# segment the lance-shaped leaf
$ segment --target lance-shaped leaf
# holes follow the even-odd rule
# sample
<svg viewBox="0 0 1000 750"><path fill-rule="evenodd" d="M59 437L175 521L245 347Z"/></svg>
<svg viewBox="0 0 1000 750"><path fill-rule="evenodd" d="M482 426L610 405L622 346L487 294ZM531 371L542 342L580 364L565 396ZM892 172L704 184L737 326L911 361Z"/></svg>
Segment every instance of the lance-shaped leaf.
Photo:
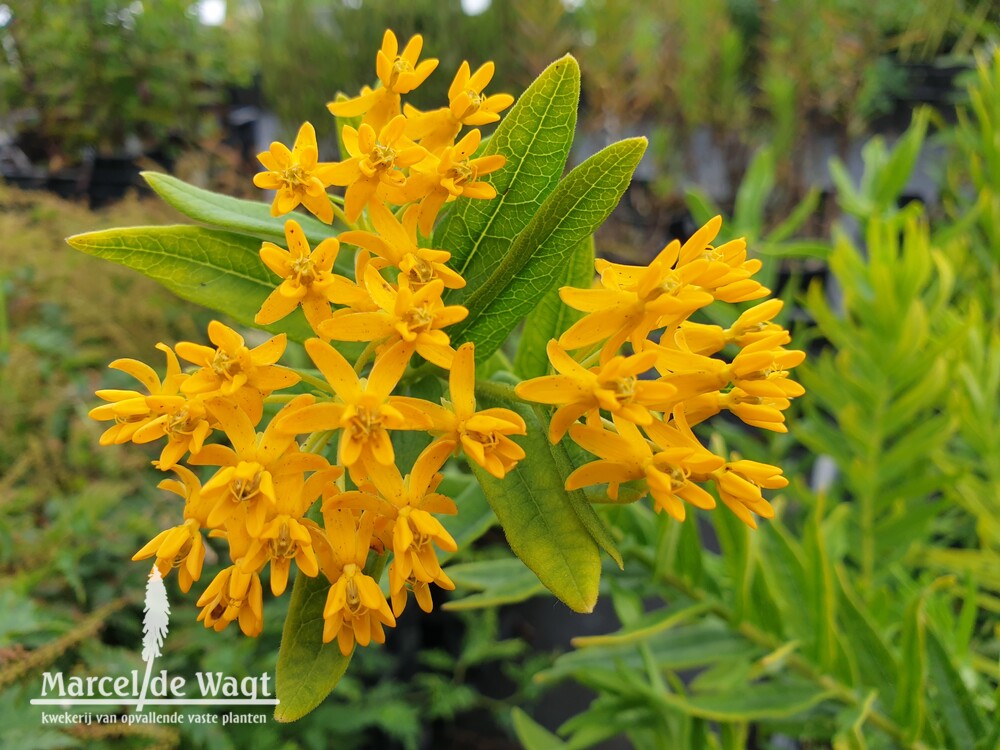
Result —
<svg viewBox="0 0 1000 750"><path fill-rule="evenodd" d="M324 624L323 611L330 585L323 575L312 578L300 574L296 576L278 654L275 679L276 695L279 701L274 714L276 720L282 722L296 721L317 707L337 684L349 665L351 657L342 655L336 640L324 644L322 638Z"/></svg>
<svg viewBox="0 0 1000 750"><path fill-rule="evenodd" d="M549 362L546 349L549 340L557 338L584 314L563 303L559 296L558 288L565 286L580 288L590 288L594 279L594 244L592 236L582 241L570 253L552 289L543 297L534 310L527 318L515 358L515 369L520 376L526 379L543 376L549 373Z"/></svg>
<svg viewBox="0 0 1000 750"><path fill-rule="evenodd" d="M783 682L773 681L749 686L743 685L736 692L685 696L669 693L662 693L658 696L667 707L680 710L689 715L722 722L789 717L807 710L832 697L833 693L804 682Z"/></svg>
<svg viewBox="0 0 1000 750"><path fill-rule="evenodd" d="M476 359L483 362L498 348L521 319L528 315L558 282L560 271L568 263L574 249L599 227L619 202L646 147L646 138L634 138L615 143L586 160L563 179L514 242L503 259L486 281L464 302L469 311L468 317L454 327L453 342L476 341Z"/></svg>
<svg viewBox="0 0 1000 750"><path fill-rule="evenodd" d="M449 566L447 572L459 589L471 589L477 592L460 598L452 598L441 607L447 610L464 610L491 607L520 602L544 592L544 588L537 578L521 561L512 557L508 559L480 561Z"/></svg>
<svg viewBox="0 0 1000 750"><path fill-rule="evenodd" d="M512 550L551 592L572 609L579 612L591 612L597 599L601 567L598 545L577 513L564 487L563 476L553 458L544 430L539 427L530 408L499 397L491 388L488 394L477 389L477 399L482 407L515 408L529 425L528 435L516 439L527 455L503 480L497 479L473 463L472 468L503 529Z"/></svg>
<svg viewBox="0 0 1000 750"><path fill-rule="evenodd" d="M225 314L245 325L258 327L253 320L265 299L277 286L280 281L259 258L260 240L243 234L192 226L121 228L76 235L66 240L76 250L112 261L140 272L158 282L181 298ZM287 333L292 340L302 341L314 335L299 309L286 318L263 328L274 333ZM360 350L358 344L349 348L337 346L347 356Z"/></svg>
<svg viewBox="0 0 1000 750"><path fill-rule="evenodd" d="M485 280L507 252L511 243L538 210L563 173L575 131L580 89L580 70L575 59L568 55L549 66L523 94L498 126L482 155L501 154L507 159L504 168L483 178L495 187L498 196L491 201L458 199L435 233L433 246L447 249L452 254L451 265L467 280L466 288L448 293L447 304L460 304Z"/></svg>
<svg viewBox="0 0 1000 750"><path fill-rule="evenodd" d="M140 173L148 184L164 201L189 218L214 226L272 241L281 246L285 246L284 224L289 219L294 219L300 224L311 246L337 233L334 228L304 213L298 212L279 217L272 216L268 205L260 202L237 199L197 187L169 175L148 171ZM338 258L335 271L343 275L351 275L352 270L351 259L346 256Z"/></svg>

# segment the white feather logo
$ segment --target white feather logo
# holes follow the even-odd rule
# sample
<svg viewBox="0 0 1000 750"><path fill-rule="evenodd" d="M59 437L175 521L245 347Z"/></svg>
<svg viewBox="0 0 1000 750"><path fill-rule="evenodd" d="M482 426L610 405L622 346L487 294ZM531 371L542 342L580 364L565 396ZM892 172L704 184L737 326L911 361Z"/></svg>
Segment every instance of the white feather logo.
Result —
<svg viewBox="0 0 1000 750"><path fill-rule="evenodd" d="M159 569L154 565L151 570L146 589L144 609L142 659L147 663L141 693L136 706L137 711L142 710L150 679L154 660L161 655L161 648L168 631L170 608L166 590Z"/></svg>

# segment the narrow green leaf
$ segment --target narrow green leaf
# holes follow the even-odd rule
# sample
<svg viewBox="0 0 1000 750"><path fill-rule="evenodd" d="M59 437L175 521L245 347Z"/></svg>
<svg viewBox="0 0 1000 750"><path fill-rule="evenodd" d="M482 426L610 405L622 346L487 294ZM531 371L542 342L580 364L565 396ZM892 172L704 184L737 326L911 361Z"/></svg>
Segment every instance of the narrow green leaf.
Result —
<svg viewBox="0 0 1000 750"><path fill-rule="evenodd" d="M555 186L563 172L575 132L580 89L580 70L575 58L568 55L547 67L519 99L499 124L483 154L501 154L507 158L506 166L484 178L497 190L497 197L491 201L458 199L435 233L433 247L446 248L452 255L451 265L467 280L466 288L448 293L447 304L462 304L488 277L507 252L511 243L526 225Z"/></svg>
<svg viewBox="0 0 1000 750"><path fill-rule="evenodd" d="M759 238L763 232L766 203L773 190L775 181L775 161L772 147L763 147L758 150L751 159L737 192L733 214L733 223L751 238Z"/></svg>
<svg viewBox="0 0 1000 750"><path fill-rule="evenodd" d="M260 240L233 232L190 226L120 228L71 236L66 240L72 247L85 253L106 259L140 272L158 282L183 299L223 313L246 325L257 327L253 320L267 296L277 287L278 280L259 258ZM302 341L314 335L299 309L291 315L265 329L275 332L285 332L294 340Z"/></svg>
<svg viewBox="0 0 1000 750"><path fill-rule="evenodd" d="M443 605L443 609L455 611L499 606L523 601L546 591L535 575L520 561L514 558L480 561L449 566L447 572L458 588L469 588L480 592L458 599L451 599Z"/></svg>
<svg viewBox="0 0 1000 750"><path fill-rule="evenodd" d="M285 247L284 223L289 219L294 219L299 223L312 246L337 233L334 228L309 215L298 212L280 217L271 217L269 205L260 202L237 199L197 187L169 175L150 171L140 173L148 184L164 201L189 218L217 227L269 240ZM352 275L352 265L349 258L339 258L335 271L344 275Z"/></svg>
<svg viewBox="0 0 1000 750"><path fill-rule="evenodd" d="M597 598L601 567L599 549L590 532L581 520L563 485L562 474L552 455L545 431L535 426L526 436L515 438L527 455L500 481L473 462L471 467L503 529L512 550L538 577L541 582L571 609L581 612L592 612ZM535 422L531 407L502 398L498 387L495 393L476 393L483 406L516 409L528 423Z"/></svg>
<svg viewBox="0 0 1000 750"><path fill-rule="evenodd" d="M526 713L516 707L511 712L513 726L518 739L526 750L558 750L568 747L563 741L536 722Z"/></svg>
<svg viewBox="0 0 1000 750"><path fill-rule="evenodd" d="M477 361L484 361L501 345L520 320L529 314L558 281L560 269L566 264L575 247L599 227L619 202L646 147L646 138L634 138L612 144L585 161L562 180L517 238L493 272L464 303L469 311L468 318L455 326L453 341L460 343L471 340L476 342Z"/></svg>
<svg viewBox="0 0 1000 750"><path fill-rule="evenodd" d="M792 237L812 214L818 209L822 193L818 188L812 187L807 194L783 220L768 233L764 239L770 243L782 243Z"/></svg>
<svg viewBox="0 0 1000 750"><path fill-rule="evenodd" d="M278 722L290 722L298 720L320 705L344 674L352 657L342 655L336 641L324 644L322 638L324 624L323 611L330 585L323 575L311 578L299 573L294 583L278 655L275 680L277 698L280 702L275 710L274 717Z"/></svg>
<svg viewBox="0 0 1000 750"><path fill-rule="evenodd" d="M831 692L822 690L806 683L787 683L770 682L749 687L743 686L733 693L684 696L668 693L659 696L664 704L692 716L723 722L782 718L789 717L812 708L832 696Z"/></svg>
<svg viewBox="0 0 1000 750"><path fill-rule="evenodd" d="M583 313L573 309L563 303L559 296L559 288L565 286L580 288L590 288L594 279L594 243L592 235L581 242L571 251L554 287L541 299L534 311L527 316L515 360L515 369L522 378L527 379L546 375L550 371L546 347L551 339L556 339L574 323L582 317Z"/></svg>
<svg viewBox="0 0 1000 750"><path fill-rule="evenodd" d="M900 678L893 712L895 719L904 727L909 742L919 738L925 717L926 656L927 652L923 594L919 594L913 598L907 608L903 623L900 651Z"/></svg>
<svg viewBox="0 0 1000 750"><path fill-rule="evenodd" d="M703 602L694 604L681 610L665 607L657 611L644 614L617 632L604 635L574 637L571 642L574 647L581 648L642 643L657 635L689 620L711 609L712 604Z"/></svg>
<svg viewBox="0 0 1000 750"><path fill-rule="evenodd" d="M944 728L951 740L951 748L973 748L977 739L985 735L988 719L980 714L976 707L976 703L966 687L952 659L932 629L926 629L926 636L928 673L929 681L936 695L933 705L943 722Z"/></svg>
<svg viewBox="0 0 1000 750"><path fill-rule="evenodd" d="M804 552L809 580L807 603L815 615L811 646L814 658L826 669L832 669L836 656L835 592L833 586L833 573L822 522L823 516L823 498L821 494L805 528Z"/></svg>
<svg viewBox="0 0 1000 750"><path fill-rule="evenodd" d="M707 193L696 188L692 188L685 192L685 202L696 224L702 226L715 216L722 214L721 209Z"/></svg>
<svg viewBox="0 0 1000 750"><path fill-rule="evenodd" d="M843 626L843 631L853 645L851 651L856 662L862 683L878 690L880 700L882 704L891 707L895 704L898 679L898 673L895 659L884 640L877 631L870 614L849 584L847 572L838 566L836 572L840 595L838 610L838 617Z"/></svg>

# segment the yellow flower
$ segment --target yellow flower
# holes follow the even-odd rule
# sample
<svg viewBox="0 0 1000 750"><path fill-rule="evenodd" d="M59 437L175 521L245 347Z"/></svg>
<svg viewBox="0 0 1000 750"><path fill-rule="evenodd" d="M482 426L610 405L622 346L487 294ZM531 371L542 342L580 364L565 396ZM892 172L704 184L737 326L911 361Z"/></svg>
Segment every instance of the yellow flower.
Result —
<svg viewBox="0 0 1000 750"><path fill-rule="evenodd" d="M788 481L782 475L782 470L778 467L750 460L739 460L727 463L709 474L718 487L720 498L742 521L752 528L757 529L752 513L768 518L773 518L775 514L772 505L762 497L761 488L778 489L788 486Z"/></svg>
<svg viewBox="0 0 1000 750"><path fill-rule="evenodd" d="M414 292L403 277L398 291L382 277L370 264L365 271L365 284L370 296L380 309L370 312L341 309L320 326L320 333L327 338L345 341L384 341L384 348L399 342L408 359L414 351L429 361L443 368L450 368L454 354L448 335L441 329L463 320L469 312L462 306L445 306L441 298L444 288L442 280L435 279Z"/></svg>
<svg viewBox="0 0 1000 750"><path fill-rule="evenodd" d="M269 521L257 539L252 542L242 564L244 568L250 570L260 570L270 559L271 569L270 585L273 594L280 597L287 585L291 561L295 560L301 573L310 577L315 577L319 570L317 558L312 546L312 535L309 527L316 527L315 523L308 519L294 517L287 514L279 514Z"/></svg>
<svg viewBox="0 0 1000 750"><path fill-rule="evenodd" d="M468 61L463 61L449 88L449 106L428 112L420 112L408 104L403 107L408 119L408 134L431 152L436 153L451 145L463 125L478 126L497 122L500 118L499 113L511 105L515 99L508 94L483 95L483 91L492 79L495 71L494 62L486 62L472 74Z"/></svg>
<svg viewBox="0 0 1000 750"><path fill-rule="evenodd" d="M423 43L423 38L419 34L412 37L399 55L397 38L391 30L386 30L381 47L376 57L376 71L382 86L373 90L366 88L358 98L327 103L328 110L337 117L356 117L364 114L364 123L376 128L380 128L400 113L400 95L409 93L423 83L439 64L435 58L418 62Z"/></svg>
<svg viewBox="0 0 1000 750"><path fill-rule="evenodd" d="M552 443L559 442L569 427L582 416L595 413L602 409L633 423L648 426L653 420L650 407L670 399L676 392L676 388L667 382L644 380L637 377L651 368L657 357L656 352L645 352L628 357L616 356L599 367L586 369L563 351L556 340L551 340L546 348L549 360L559 374L535 378L521 383L515 389L518 396L525 400L548 404L559 405L550 422L549 438Z"/></svg>
<svg viewBox="0 0 1000 750"><path fill-rule="evenodd" d="M769 399L788 399L800 396L806 391L800 384L788 378L788 370L804 361L805 352L785 349L781 346L788 341L788 333L783 330L770 334L745 346L731 363L715 358L663 346L650 345L657 353L656 368L678 388L679 396L688 398L719 390L731 383L746 395Z"/></svg>
<svg viewBox="0 0 1000 750"><path fill-rule="evenodd" d="M261 538L268 520L278 515L293 513L304 482L304 472L325 469L328 465L326 459L316 454L300 452L293 436L279 431L275 425L283 418L292 418L301 409L308 409L315 399L309 394L297 396L278 413L262 434L256 433L250 420L240 409L219 398L210 404L234 448L216 444L207 446L190 460L192 464L218 466L219 470L202 488L201 497L212 505L208 517L208 526L219 529L244 509L246 514L240 517L250 538Z"/></svg>
<svg viewBox="0 0 1000 750"><path fill-rule="evenodd" d="M160 533L144 546L132 557L133 562L156 556L155 564L164 578L172 568L178 568L178 580L180 588L185 593L189 591L193 582L199 580L205 556L205 548L200 529L207 525L207 505L200 496L201 488L198 478L186 467L176 466L172 469L181 477L182 483L175 480L162 480L158 486L179 495L185 499L184 523Z"/></svg>
<svg viewBox="0 0 1000 750"><path fill-rule="evenodd" d="M632 271L598 263L603 288L593 289L560 288L560 298L569 306L587 314L562 334L558 343L565 349L575 349L606 340L601 350L601 360L606 361L616 354L622 344L630 338L635 351L641 351L648 335L653 329L676 324L698 309L712 303L713 297L694 283L708 266L708 261L702 259L674 269L679 243L675 242L669 245L646 267Z"/></svg>
<svg viewBox="0 0 1000 750"><path fill-rule="evenodd" d="M292 434L341 429L339 447L341 464L352 468L352 477L357 469L373 472L394 463L395 456L388 430L425 429L431 422L419 409L390 395L405 370L409 357L401 341L378 355L367 380L360 380L351 365L333 347L319 339L308 339L304 347L335 392L340 402L320 402L275 418L271 425L287 434Z"/></svg>
<svg viewBox="0 0 1000 750"><path fill-rule="evenodd" d="M428 152L405 137L405 117L400 115L388 122L378 133L368 124L362 123L357 131L352 126L343 126L342 138L350 157L332 166L329 175L332 185L347 186L345 197L345 214L349 222L356 222L364 207L380 200L387 200L399 204L408 201L402 190L406 181L402 169L413 165L426 157Z"/></svg>
<svg viewBox="0 0 1000 750"><path fill-rule="evenodd" d="M271 206L271 216L280 216L292 212L300 203L325 223L332 223L334 211L325 189L331 184L330 175L333 163L318 163L318 150L315 131L310 123L306 122L301 126L291 151L279 142L273 142L267 152L260 153L257 158L267 171L256 174L253 181L256 187L278 191Z"/></svg>
<svg viewBox="0 0 1000 750"><path fill-rule="evenodd" d="M787 432L783 411L790 407L790 400L786 398L765 398L758 396L751 396L741 389L734 387L727 392L713 391L685 400L685 406L691 423L696 424L702 422L718 413L723 409L727 409L748 425L781 433Z"/></svg>
<svg viewBox="0 0 1000 750"><path fill-rule="evenodd" d="M466 282L459 274L446 265L451 256L449 251L418 247L417 230L418 206L411 206L404 212L402 224L384 205L376 203L370 206L370 218L377 233L354 230L343 233L338 237L341 242L362 247L378 256L371 261L371 266L380 270L388 266L399 269L401 278L405 278L410 288L416 290L436 279L440 279L446 289L462 289ZM364 278L363 273L356 278Z"/></svg>
<svg viewBox="0 0 1000 750"><path fill-rule="evenodd" d="M507 160L504 156L497 154L471 159L471 155L478 149L481 138L479 130L472 130L455 145L445 148L439 159L426 161L430 168L422 170L420 165L415 166L406 191L411 201L420 198L418 227L424 235L430 235L436 218L444 203L459 197L488 200L496 197L496 189L489 183L478 179L503 167Z"/></svg>
<svg viewBox="0 0 1000 750"><path fill-rule="evenodd" d="M454 584L442 570L436 556L434 545L447 552L457 552L455 540L431 513L455 514L458 510L451 499L435 492L442 478L439 470L455 446L451 441L436 441L426 448L415 461L410 473L404 479L395 465L371 476L379 496L362 491L345 492L326 502L325 507L348 507L363 510L392 520L391 543L394 558L389 570L393 614L398 617L405 607L407 585L413 588L422 609L429 612L432 606L427 585L433 583L447 590L454 590Z"/></svg>
<svg viewBox="0 0 1000 750"><path fill-rule="evenodd" d="M728 343L743 347L767 336L784 331L779 325L769 322L779 313L783 306L783 301L779 299L770 299L746 310L738 318L727 330L719 326L685 321L680 324L677 335L691 352L707 356L720 352ZM786 339L783 343L791 342L786 333Z"/></svg>
<svg viewBox="0 0 1000 750"><path fill-rule="evenodd" d="M111 389L99 389L95 395L108 402L90 410L88 417L100 421L115 420L114 424L100 436L100 445L121 444L132 440L136 432L157 418L147 399L151 396L173 396L178 393L180 381L187 377L181 372L179 363L173 351L164 344L160 343L155 347L164 352L167 359L167 370L163 381L149 365L134 359L119 359L109 363L109 368L116 369L130 375L146 387L148 395L129 390Z"/></svg>
<svg viewBox="0 0 1000 750"><path fill-rule="evenodd" d="M220 572L197 601L202 610L197 619L218 632L237 619L243 633L251 637L259 635L263 628L262 587L257 572L246 572L237 565L233 565Z"/></svg>
<svg viewBox="0 0 1000 750"><path fill-rule="evenodd" d="M292 312L296 307L301 306L307 320L314 331L331 316L330 303L343 298L351 299L349 290L354 286L349 280L331 272L339 251L339 241L335 238L328 238L320 242L312 252L301 227L295 220L287 220L284 228L288 251L270 242L263 242L260 252L261 259L274 273L283 279L279 286L268 296L254 320L257 324L267 325L283 318ZM338 291L347 292L347 297L338 297Z"/></svg>
<svg viewBox="0 0 1000 750"><path fill-rule="evenodd" d="M288 387L299 381L299 376L291 370L275 365L286 347L287 336L283 333L250 350L240 334L217 321L211 321L208 327L209 338L216 348L188 342L179 342L175 348L179 357L202 367L181 384L181 392L190 395L200 395L207 398L214 394L232 398L248 415L255 425L260 420L263 409L263 397L275 390Z"/></svg>
<svg viewBox="0 0 1000 750"><path fill-rule="evenodd" d="M394 627L396 623L377 581L363 572L370 547L373 524L371 514L363 514L359 524L350 510L333 508L324 509L324 523L332 552L333 569L327 573L333 584L329 591L324 609L323 642L329 642L336 638L342 654L346 656L352 652L355 642L365 647L373 640L379 643L385 642L384 625Z"/></svg>
<svg viewBox="0 0 1000 750"><path fill-rule="evenodd" d="M508 436L528 434L523 417L509 409L495 407L476 412L474 343L468 341L457 350L449 375L449 402L443 407L402 396L403 403L413 402L415 408L422 408L433 420L432 432L439 435L439 440L460 445L467 457L500 480L525 456L525 451Z"/></svg>
<svg viewBox="0 0 1000 750"><path fill-rule="evenodd" d="M688 480L689 470L684 461L696 453L689 447L662 447L656 452L633 423L617 418L613 421L619 433L582 425L574 425L569 429L573 440L590 452L598 455L601 459L583 465L570 474L566 481L566 489L571 490L605 483L609 484L608 495L611 499L617 499L619 483L644 478L654 499L656 511L665 510L677 520L683 521L686 514L682 499L701 509L715 508L715 501L705 490Z"/></svg>

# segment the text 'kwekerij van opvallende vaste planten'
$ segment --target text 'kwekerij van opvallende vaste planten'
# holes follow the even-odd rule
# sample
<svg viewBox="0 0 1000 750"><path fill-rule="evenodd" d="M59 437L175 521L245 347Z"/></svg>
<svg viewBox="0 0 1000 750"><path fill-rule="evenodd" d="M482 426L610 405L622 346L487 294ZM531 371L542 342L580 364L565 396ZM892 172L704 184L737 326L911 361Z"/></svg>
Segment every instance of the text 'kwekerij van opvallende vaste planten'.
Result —
<svg viewBox="0 0 1000 750"><path fill-rule="evenodd" d="M185 593L202 578L208 537L227 547L230 561L198 595L199 621L219 632L235 621L249 637L262 632L264 574L275 597L285 592L293 564L298 569L277 666L278 719L294 720L318 705L344 672L355 647L383 642L412 597L424 612L433 609L432 587L455 588L439 558L455 551L462 506L453 499L472 481L480 484L516 555L571 609L588 613L597 601L601 549L621 564L615 538L591 503L632 503L649 497L654 508L684 522L687 505L712 510L717 498L748 527L775 514L761 490L785 487L782 468L706 448L693 429L725 411L754 427L784 433L784 409L805 390L788 375L805 358L774 319L783 304L753 277L762 261L747 258L745 240L716 241L722 220L715 216L685 241L673 240L644 267L595 260L592 236L620 200L647 145L642 137L613 143L562 177L576 125L580 71L572 56L553 62L519 98L487 91L495 66L461 64L440 110L419 111L402 100L436 69L436 59L420 60L423 39L415 35L402 50L389 30L376 57L378 85L327 105L339 122L341 161L321 162L313 125L305 122L291 148L277 142L258 157L264 168L253 183L275 193L271 208L207 192L158 173L145 178L169 204L209 226L137 227L73 236L71 246L142 271L186 299L274 335L254 345L222 321L208 325L209 342L160 343L166 371L129 358L110 363L142 384L142 390L100 390L92 418L110 422L102 444L162 442L160 487L179 495L177 526L164 530L135 554L134 560L153 558L162 576L174 569ZM756 301L724 328L689 319L707 306ZM280 365L289 340L302 342L309 359ZM500 121L488 139L477 128Z"/></svg>

